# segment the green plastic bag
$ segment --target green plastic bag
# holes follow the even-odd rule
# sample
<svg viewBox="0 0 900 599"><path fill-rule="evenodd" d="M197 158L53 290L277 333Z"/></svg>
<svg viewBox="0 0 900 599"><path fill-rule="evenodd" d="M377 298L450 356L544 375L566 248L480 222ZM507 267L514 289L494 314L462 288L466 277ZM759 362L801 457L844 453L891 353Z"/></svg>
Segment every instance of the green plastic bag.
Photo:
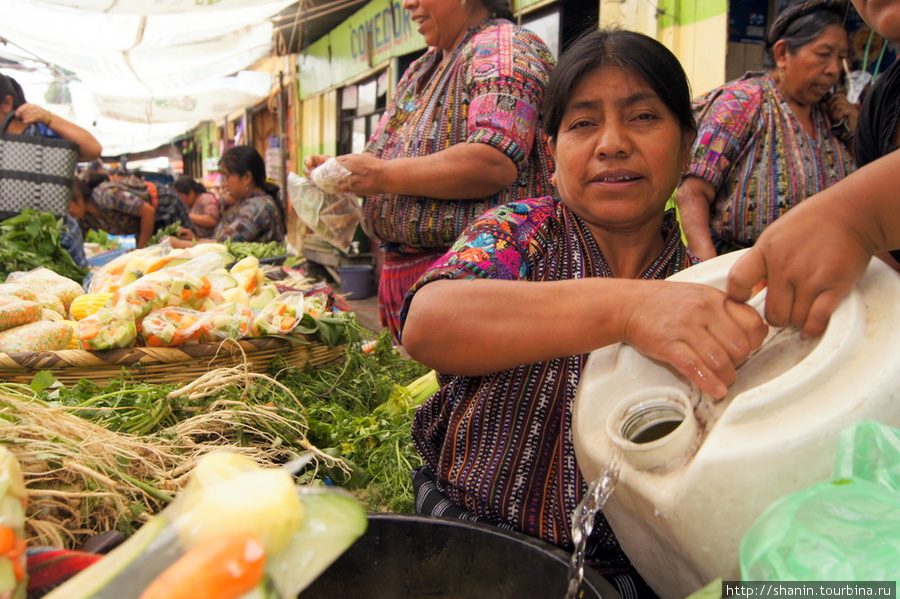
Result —
<svg viewBox="0 0 900 599"><path fill-rule="evenodd" d="M741 577L746 581L900 581L900 445L900 430L873 421L864 421L842 432L839 438L834 480L813 485L776 501L757 519L744 538L740 550Z"/></svg>

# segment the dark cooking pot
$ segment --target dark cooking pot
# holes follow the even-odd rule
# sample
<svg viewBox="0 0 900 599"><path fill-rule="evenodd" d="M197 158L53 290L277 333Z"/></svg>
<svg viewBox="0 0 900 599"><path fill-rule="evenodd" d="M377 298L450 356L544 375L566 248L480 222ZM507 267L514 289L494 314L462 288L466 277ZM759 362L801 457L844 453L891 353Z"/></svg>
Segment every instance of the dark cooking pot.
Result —
<svg viewBox="0 0 900 599"><path fill-rule="evenodd" d="M309 587L300 594L300 599L460 599L464 598L495 599L563 599L566 593L570 555L563 550L537 539L484 524L404 514L370 514L368 531ZM619 599L619 594L597 571L586 568L582 586L584 599Z"/></svg>

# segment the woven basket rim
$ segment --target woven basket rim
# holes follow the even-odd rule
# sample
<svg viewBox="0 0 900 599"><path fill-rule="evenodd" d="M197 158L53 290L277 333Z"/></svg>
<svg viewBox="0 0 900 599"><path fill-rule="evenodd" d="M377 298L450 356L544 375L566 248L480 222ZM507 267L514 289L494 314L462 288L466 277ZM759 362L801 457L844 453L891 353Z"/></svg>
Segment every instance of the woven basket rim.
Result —
<svg viewBox="0 0 900 599"><path fill-rule="evenodd" d="M198 361L212 361L242 354L249 358L269 354L276 355L300 350L309 353L319 353L333 349L310 336L295 341L280 337L261 337L236 340L226 339L219 342L181 345L174 347L158 347L138 346L130 348L103 350L70 349L54 351L0 353L0 377L5 372L18 372L30 370L103 367L143 366L165 364L179 365Z"/></svg>

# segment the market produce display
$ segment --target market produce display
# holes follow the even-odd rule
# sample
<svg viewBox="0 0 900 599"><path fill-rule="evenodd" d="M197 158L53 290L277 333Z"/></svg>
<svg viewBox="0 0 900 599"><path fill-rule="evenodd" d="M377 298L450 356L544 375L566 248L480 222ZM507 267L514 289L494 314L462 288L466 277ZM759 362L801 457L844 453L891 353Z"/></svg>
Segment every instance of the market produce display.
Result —
<svg viewBox="0 0 900 599"><path fill-rule="evenodd" d="M3 559L24 565L24 540L34 546L74 549L97 533L120 531L129 540L49 597L86 597L283 599L295 596L366 529L366 511L413 511L410 470L420 464L408 432L414 409L438 387L435 372L398 354L388 333L363 345L363 338L374 335L360 327L353 313L335 310L340 303L328 285L289 275L271 281L258 255L235 256L224 244L202 244L180 251L163 244L125 253L93 272L87 289L46 267L11 273L0 287L0 361L14 369L32 359L50 370L31 370L26 384L0 381L0 426L4 431L3 444L21 469L24 481L16 544L4 545L3 464L0 460L0 599L22 599L25 579L16 570L10 579ZM134 378L127 368L93 382L89 365L80 381L54 366L67 356L204 352L229 340L243 352L270 345L323 348L334 354L324 361L297 362L293 353L275 349L262 363L239 354L225 360L197 357L189 367L172 367L193 377L180 380ZM16 595L4 595L3 584L13 585Z"/></svg>
<svg viewBox="0 0 900 599"><path fill-rule="evenodd" d="M255 255L236 260L221 244L202 244L185 250L174 250L169 246L153 246L120 256L93 274L88 293L77 283L46 268L11 274L0 287L0 352L33 352L62 350L73 346L84 350L101 351L139 346L170 347L262 336L277 336L298 343L322 342L330 346L342 344L350 320L348 315L332 312L333 297L328 286L285 292L273 281L269 281Z"/></svg>
<svg viewBox="0 0 900 599"><path fill-rule="evenodd" d="M413 512L410 470L422 463L412 445L409 429L415 407L438 388L434 373L422 365L403 357L392 347L390 335L383 332L372 348L355 343L346 345L342 361L303 368L286 368L276 359L266 375L239 368L213 369L189 384L161 384L136 381L125 376L102 386L85 379L67 388L58 385L50 372L40 372L29 385L0 383L0 418L6 443L22 464L29 495L27 530L30 544L74 548L90 536L113 529L131 536L137 526L166 507L186 482L186 475L203 455L222 448L241 453L264 465L279 466L308 451L315 451L316 461L298 474L298 481L307 484L336 484L354 492L368 511Z"/></svg>

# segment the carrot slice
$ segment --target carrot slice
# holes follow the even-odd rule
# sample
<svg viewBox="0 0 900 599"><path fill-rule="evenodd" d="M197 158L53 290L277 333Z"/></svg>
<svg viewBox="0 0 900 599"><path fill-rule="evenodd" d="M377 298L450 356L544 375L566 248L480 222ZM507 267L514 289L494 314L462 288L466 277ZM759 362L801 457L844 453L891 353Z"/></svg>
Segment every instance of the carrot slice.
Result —
<svg viewBox="0 0 900 599"><path fill-rule="evenodd" d="M0 526L0 555L4 555L11 551L14 551L16 547L16 535L12 528L5 526Z"/></svg>
<svg viewBox="0 0 900 599"><path fill-rule="evenodd" d="M140 595L140 599L235 599L252 590L263 579L265 560L265 550L261 542L255 534L246 532L211 538L199 543L189 550L154 580Z"/></svg>

